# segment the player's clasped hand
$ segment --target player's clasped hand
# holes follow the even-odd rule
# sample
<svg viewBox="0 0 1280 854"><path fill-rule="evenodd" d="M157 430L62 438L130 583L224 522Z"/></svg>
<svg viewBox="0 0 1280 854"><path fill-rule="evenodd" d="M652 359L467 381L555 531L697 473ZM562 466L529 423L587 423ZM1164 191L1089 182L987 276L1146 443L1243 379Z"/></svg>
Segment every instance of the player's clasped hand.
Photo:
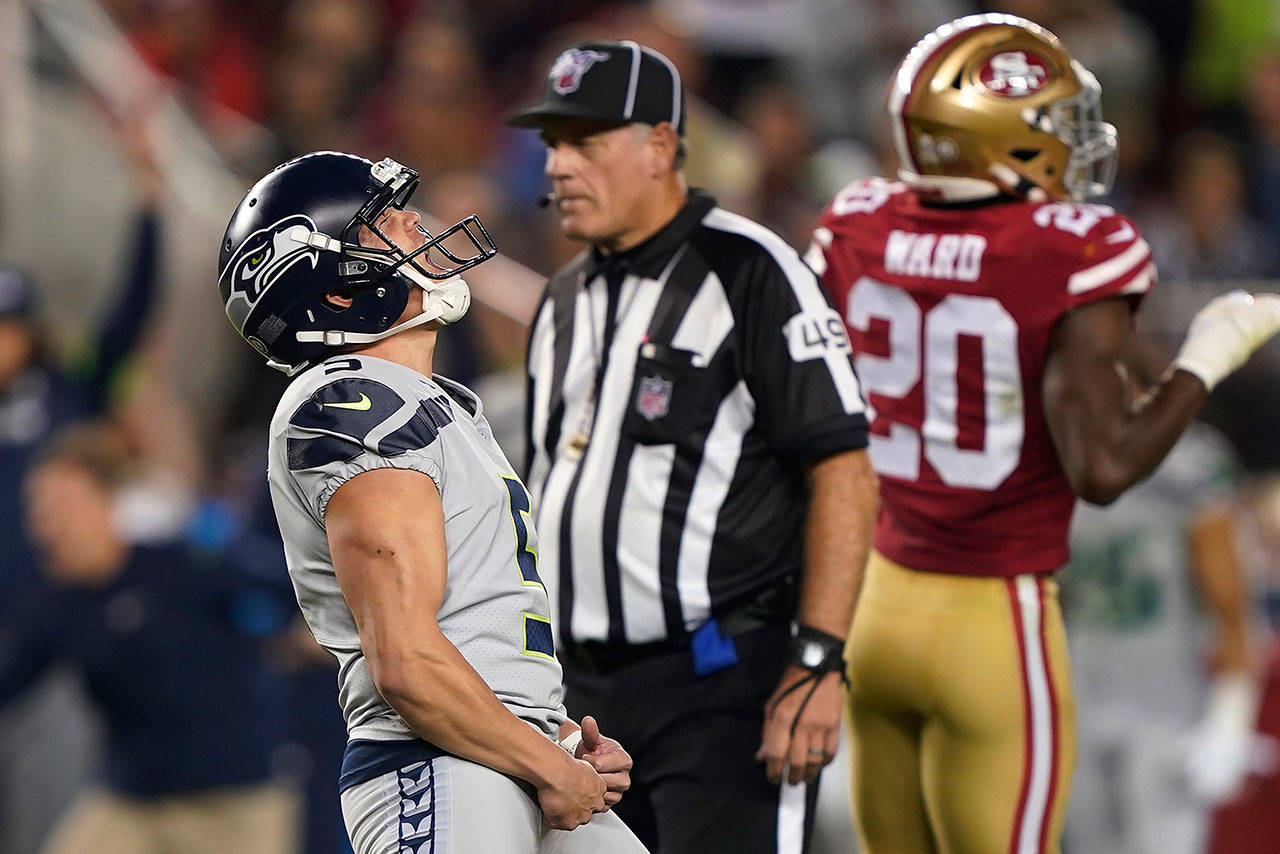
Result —
<svg viewBox="0 0 1280 854"><path fill-rule="evenodd" d="M589 822L592 815L606 810L605 795L607 790L606 783L588 761L571 758L561 751L564 760L551 782L537 789L538 799L544 822L551 828L561 830L572 830Z"/></svg>
<svg viewBox="0 0 1280 854"><path fill-rule="evenodd" d="M757 760L765 762L767 776L771 782L781 782L786 774L786 780L792 784L815 781L822 768L832 760L838 748L842 701L841 680L838 672L822 673L815 689L809 683L789 692L789 687L810 675L810 671L795 665L788 665L777 689L766 704L762 744L756 755Z"/></svg>
<svg viewBox="0 0 1280 854"><path fill-rule="evenodd" d="M575 752L575 758L586 761L595 769L607 786L604 801L607 809L617 804L621 799L623 794L630 786L630 771L632 767L632 759L617 741L603 736L595 719L586 715L581 721L582 739Z"/></svg>

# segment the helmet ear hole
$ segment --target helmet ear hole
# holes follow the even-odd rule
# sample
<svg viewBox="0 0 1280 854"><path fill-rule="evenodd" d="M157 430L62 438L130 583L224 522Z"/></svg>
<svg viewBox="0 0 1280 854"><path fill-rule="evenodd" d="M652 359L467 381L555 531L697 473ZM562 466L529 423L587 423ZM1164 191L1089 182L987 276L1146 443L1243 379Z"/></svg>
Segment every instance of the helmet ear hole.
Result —
<svg viewBox="0 0 1280 854"><path fill-rule="evenodd" d="M1041 152L1039 149L1032 149L1023 148L1010 151L1010 156L1024 163L1029 162L1039 156Z"/></svg>
<svg viewBox="0 0 1280 854"><path fill-rule="evenodd" d="M336 313L349 309L353 302L353 297L349 292L339 291L331 291L321 295L320 301L323 305Z"/></svg>

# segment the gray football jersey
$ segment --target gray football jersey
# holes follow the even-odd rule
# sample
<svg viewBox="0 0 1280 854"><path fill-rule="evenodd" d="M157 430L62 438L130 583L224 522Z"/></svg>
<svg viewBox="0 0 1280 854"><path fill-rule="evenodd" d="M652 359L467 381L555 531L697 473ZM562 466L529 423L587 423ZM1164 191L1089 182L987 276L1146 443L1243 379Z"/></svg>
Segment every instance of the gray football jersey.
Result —
<svg viewBox="0 0 1280 854"><path fill-rule="evenodd" d="M1193 424L1150 478L1135 486L1110 507L1078 506L1071 533L1072 562L1061 576L1063 605L1082 725L1094 715L1114 715L1117 709L1143 714L1134 720L1190 723L1200 711L1197 701L1204 683L1203 651L1207 625L1198 601L1187 542L1187 527L1195 511L1206 502L1229 491L1235 471L1234 457L1223 436L1205 425Z"/></svg>
<svg viewBox="0 0 1280 854"><path fill-rule="evenodd" d="M317 641L339 659L339 698L350 737L382 740L415 737L409 727L375 690L361 647L356 625L335 577L324 522L328 502L338 488L355 475L376 468L412 469L433 478L442 498L448 566L446 594L437 619L442 630L511 712L553 736L564 719L561 669L554 655L548 598L537 572L537 543L528 494L493 438L477 397L465 387L441 377L430 379L402 365L362 355L330 358L299 376L284 393L271 424L268 476L292 582L302 611Z"/></svg>

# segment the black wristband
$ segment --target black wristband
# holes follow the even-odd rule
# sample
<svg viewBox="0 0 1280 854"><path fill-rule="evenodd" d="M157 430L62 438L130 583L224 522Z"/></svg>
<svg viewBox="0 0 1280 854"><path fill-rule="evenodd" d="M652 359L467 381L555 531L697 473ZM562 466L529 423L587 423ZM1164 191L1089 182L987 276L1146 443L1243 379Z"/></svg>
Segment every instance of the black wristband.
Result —
<svg viewBox="0 0 1280 854"><path fill-rule="evenodd" d="M790 644L790 662L808 672L775 695L767 708L770 716L786 697L804 686L810 686L791 724L790 732L793 737L803 711L825 677L831 673L839 673L841 680L847 687L848 683L843 656L844 640L826 632L799 624Z"/></svg>
<svg viewBox="0 0 1280 854"><path fill-rule="evenodd" d="M792 663L816 673L840 672L844 671L843 650L845 643L843 639L826 632L807 626L799 625L790 643L790 659ZM820 658L814 651L821 650Z"/></svg>

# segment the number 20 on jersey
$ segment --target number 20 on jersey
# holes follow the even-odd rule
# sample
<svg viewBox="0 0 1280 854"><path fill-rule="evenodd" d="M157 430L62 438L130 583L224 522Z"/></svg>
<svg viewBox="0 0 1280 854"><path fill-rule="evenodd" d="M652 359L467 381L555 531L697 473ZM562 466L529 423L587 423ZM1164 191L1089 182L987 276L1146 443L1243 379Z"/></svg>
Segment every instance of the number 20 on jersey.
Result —
<svg viewBox="0 0 1280 854"><path fill-rule="evenodd" d="M1017 467L1024 438L1024 410L1016 321L996 298L950 293L926 312L906 291L865 276L851 289L846 318L851 328L867 334L874 318L888 324L888 355L860 352L854 361L865 392L895 400L884 408L889 433L871 436L870 450L876 469L881 475L916 481L924 458L947 486L991 490L999 486ZM980 371L982 392L981 447L963 447L960 426L961 371ZM892 417L923 383L923 420ZM980 340L981 356L971 359L975 364L962 364L962 337ZM902 420L922 423L919 431Z"/></svg>

